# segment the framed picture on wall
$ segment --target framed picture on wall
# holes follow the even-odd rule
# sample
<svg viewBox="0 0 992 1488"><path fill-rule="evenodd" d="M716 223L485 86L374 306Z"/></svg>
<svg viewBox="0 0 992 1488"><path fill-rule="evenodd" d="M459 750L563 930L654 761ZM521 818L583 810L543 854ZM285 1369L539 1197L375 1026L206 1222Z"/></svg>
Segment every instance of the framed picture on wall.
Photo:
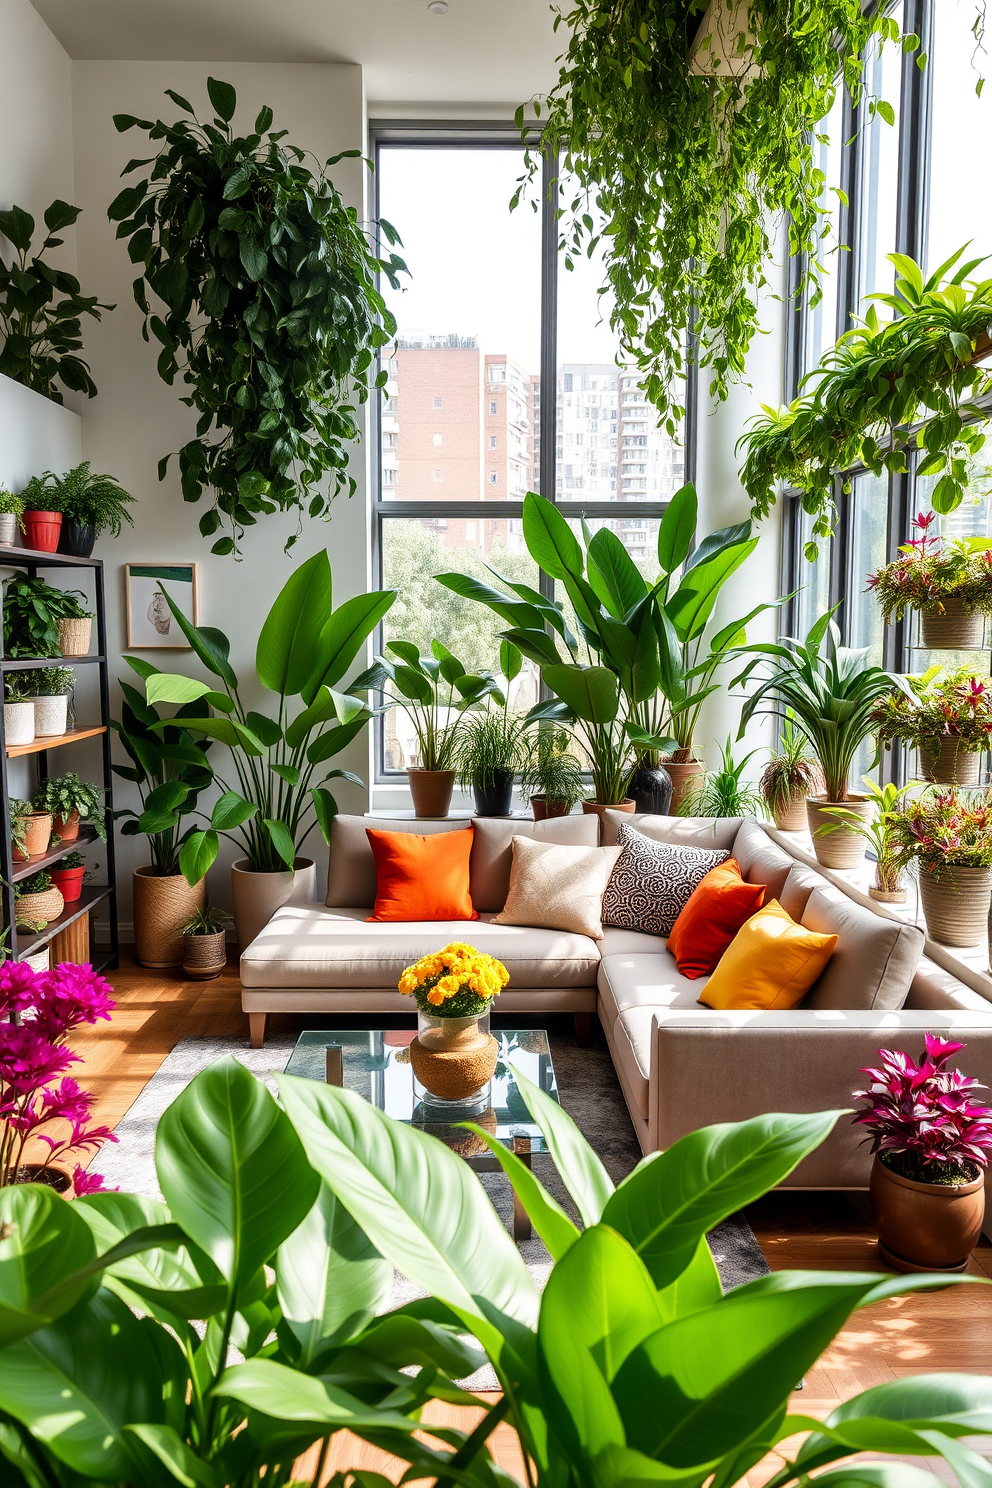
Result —
<svg viewBox="0 0 992 1488"><path fill-rule="evenodd" d="M125 567L126 583L127 645L129 649L147 649L152 648L191 649L164 598L163 588L187 619L198 625L197 565L193 563L181 564L159 563L155 564L127 563Z"/></svg>

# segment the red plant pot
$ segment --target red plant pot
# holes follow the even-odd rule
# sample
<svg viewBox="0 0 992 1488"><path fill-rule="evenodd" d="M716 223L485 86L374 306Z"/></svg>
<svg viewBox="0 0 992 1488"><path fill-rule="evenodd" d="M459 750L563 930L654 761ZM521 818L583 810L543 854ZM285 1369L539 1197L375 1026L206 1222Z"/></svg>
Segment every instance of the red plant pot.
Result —
<svg viewBox="0 0 992 1488"><path fill-rule="evenodd" d="M58 547L62 522L62 512L26 511L23 516L25 546L36 551L55 552Z"/></svg>
<svg viewBox="0 0 992 1488"><path fill-rule="evenodd" d="M66 903L77 901L81 895L83 880L86 870L84 866L71 868L55 869L50 870L53 885L59 889Z"/></svg>

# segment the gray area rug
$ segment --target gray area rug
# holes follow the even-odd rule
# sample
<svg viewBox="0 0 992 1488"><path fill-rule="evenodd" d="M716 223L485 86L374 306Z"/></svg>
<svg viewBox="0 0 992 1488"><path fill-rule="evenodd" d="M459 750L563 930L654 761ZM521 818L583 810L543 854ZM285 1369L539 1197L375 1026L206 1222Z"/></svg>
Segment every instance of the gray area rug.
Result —
<svg viewBox="0 0 992 1488"><path fill-rule="evenodd" d="M275 1089L271 1076L284 1070L294 1046L294 1038L271 1038L261 1050L252 1050L244 1040L186 1037L175 1046L116 1128L118 1144L106 1144L91 1164L110 1186L160 1199L154 1160L155 1131L161 1114L197 1074L222 1056L232 1055ZM605 1042L579 1049L570 1032L548 1032L561 1102L600 1157L613 1180L617 1183L635 1167L642 1156ZM767 1273L769 1269L747 1221L735 1215L709 1233L709 1242L725 1291ZM512 1230L512 1193L504 1175L483 1173L478 1176L503 1223ZM546 1282L552 1262L543 1242L536 1235L519 1249L539 1289ZM535 1174L576 1221L577 1213L550 1159L535 1159ZM390 1305L394 1306L420 1294L397 1273ZM469 1388L485 1391L499 1388L491 1370L484 1369L467 1382Z"/></svg>

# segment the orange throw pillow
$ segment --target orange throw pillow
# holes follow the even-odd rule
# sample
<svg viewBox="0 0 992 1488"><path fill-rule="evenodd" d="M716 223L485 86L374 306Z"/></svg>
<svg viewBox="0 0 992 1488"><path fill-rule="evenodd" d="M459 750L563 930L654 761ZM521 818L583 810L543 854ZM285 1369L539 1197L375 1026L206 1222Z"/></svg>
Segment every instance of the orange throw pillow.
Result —
<svg viewBox="0 0 992 1488"><path fill-rule="evenodd" d="M747 920L723 956L698 998L701 1003L718 1010L755 1010L788 1009L798 1005L823 971L838 941L838 935L815 933L796 923L777 901L772 900Z"/></svg>
<svg viewBox="0 0 992 1488"><path fill-rule="evenodd" d="M469 865L474 829L470 828L427 835L366 829L376 866L376 901L369 922L475 920L479 917L473 905L470 892Z"/></svg>
<svg viewBox="0 0 992 1488"><path fill-rule="evenodd" d="M693 980L711 973L745 921L761 907L765 892L764 886L744 882L738 862L732 858L713 868L701 879L676 920L667 943L668 950L674 956L678 970L685 978Z"/></svg>

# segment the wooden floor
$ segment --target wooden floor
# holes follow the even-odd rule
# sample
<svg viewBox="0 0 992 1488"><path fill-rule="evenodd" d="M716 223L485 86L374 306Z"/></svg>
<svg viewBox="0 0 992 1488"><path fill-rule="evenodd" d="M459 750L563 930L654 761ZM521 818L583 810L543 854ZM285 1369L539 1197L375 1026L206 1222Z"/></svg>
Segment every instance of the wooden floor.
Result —
<svg viewBox="0 0 992 1488"><path fill-rule="evenodd" d="M839 1402L876 1383L904 1375L937 1371L992 1372L992 1288L952 1287L940 1292L894 1299L856 1314L806 1378L804 1390L794 1397L796 1410L822 1417ZM214 982L184 982L180 973L147 971L129 962L111 976L118 1004L111 1023L80 1031L74 1043L84 1062L74 1073L96 1096L95 1116L112 1127L118 1122L180 1037L223 1036L247 1039L247 1021L240 1009L240 988L235 965ZM859 1195L777 1193L759 1202L748 1217L771 1268L880 1270L866 1201ZM399 1476L382 1454L341 1434L334 1441L327 1472L358 1466ZM515 1435L506 1426L499 1428L491 1445L499 1462L519 1479L524 1475ZM465 1427L475 1419L475 1412L440 1406L426 1419ZM992 1249L984 1239L970 1263L973 1274L992 1277ZM272 1016L270 1036L302 1028L302 1018ZM775 1463L761 1466L748 1475L749 1488L757 1488L774 1470Z"/></svg>

